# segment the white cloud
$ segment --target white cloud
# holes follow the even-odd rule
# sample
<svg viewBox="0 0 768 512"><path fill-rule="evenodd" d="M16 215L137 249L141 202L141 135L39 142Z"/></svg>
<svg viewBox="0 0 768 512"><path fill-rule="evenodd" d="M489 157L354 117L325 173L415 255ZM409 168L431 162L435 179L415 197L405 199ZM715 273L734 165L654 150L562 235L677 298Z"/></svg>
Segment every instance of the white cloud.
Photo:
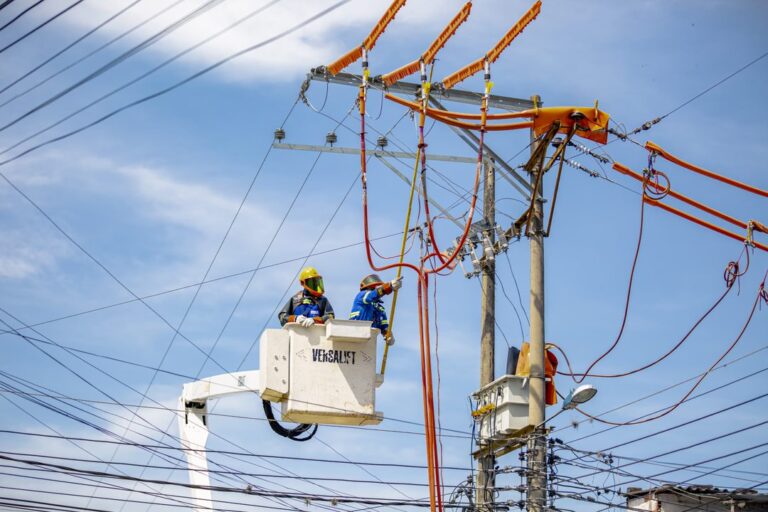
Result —
<svg viewBox="0 0 768 512"><path fill-rule="evenodd" d="M261 49L238 59L224 71L226 78L235 81L250 81L262 79L292 79L306 72L310 67L329 62L358 44L389 4L389 0L364 1L347 4L267 48ZM292 0L279 2L189 54L185 60L195 68L218 61L242 49L278 34L333 5L336 2L318 2L314 0ZM151 47L150 51L168 57L188 48L243 18L267 3L242 0L225 0L219 4L188 22ZM130 9L99 31L103 37L113 37L150 18L172 4L171 0L140 3ZM93 2L75 10L61 20L81 30L87 30L129 4L128 0L117 2ZM131 34L129 38L133 46L203 5L201 1L183 2ZM434 6L424 2L413 2L402 9L397 17L401 28L444 23L436 14Z"/></svg>

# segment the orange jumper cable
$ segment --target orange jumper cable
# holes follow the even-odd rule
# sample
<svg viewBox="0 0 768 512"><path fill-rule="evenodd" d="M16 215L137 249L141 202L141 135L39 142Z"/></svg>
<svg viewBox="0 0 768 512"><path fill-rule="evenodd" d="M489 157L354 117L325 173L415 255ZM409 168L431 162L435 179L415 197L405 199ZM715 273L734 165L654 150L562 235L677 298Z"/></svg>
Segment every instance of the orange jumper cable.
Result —
<svg viewBox="0 0 768 512"><path fill-rule="evenodd" d="M766 246L751 240L751 231L753 230L768 233L766 226L759 222L753 220L745 222L717 210L670 189L664 189L664 192L670 196L712 215L744 229L748 230L747 241L756 247L764 250L768 250ZM650 199L645 203L659 207L669 212L682 217L695 223L724 235L741 241L745 241L743 237L719 227L680 210L663 204L656 200ZM640 175L621 163L615 162L613 165L613 169L631 177L641 183L645 182L644 178ZM652 187L659 191L664 188L648 180L647 185Z"/></svg>
<svg viewBox="0 0 768 512"><path fill-rule="evenodd" d="M685 161L669 153L661 147L650 141L648 141L645 146L647 150L656 153L669 161L687 169L697 173L733 186L756 194L764 197L768 197L768 191L752 186L707 170Z"/></svg>

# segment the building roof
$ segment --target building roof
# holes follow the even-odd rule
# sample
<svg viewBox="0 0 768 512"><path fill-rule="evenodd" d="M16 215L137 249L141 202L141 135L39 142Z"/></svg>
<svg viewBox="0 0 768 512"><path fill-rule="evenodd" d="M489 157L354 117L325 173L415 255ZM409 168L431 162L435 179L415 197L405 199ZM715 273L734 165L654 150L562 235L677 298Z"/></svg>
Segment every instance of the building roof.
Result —
<svg viewBox="0 0 768 512"><path fill-rule="evenodd" d="M652 493L657 494L673 493L679 495L683 494L692 495L709 496L727 498L753 503L768 503L768 494L761 494L753 489L734 489L720 488L710 485L697 485L685 486L666 484L661 486L645 489L637 487L628 487L624 495L628 499L644 496Z"/></svg>

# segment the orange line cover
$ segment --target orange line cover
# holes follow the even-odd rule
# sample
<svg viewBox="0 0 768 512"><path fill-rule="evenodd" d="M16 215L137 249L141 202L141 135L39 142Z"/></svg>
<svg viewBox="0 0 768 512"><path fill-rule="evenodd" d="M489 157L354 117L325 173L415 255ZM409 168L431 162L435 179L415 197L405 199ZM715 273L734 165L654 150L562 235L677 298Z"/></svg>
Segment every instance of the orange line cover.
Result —
<svg viewBox="0 0 768 512"><path fill-rule="evenodd" d="M374 47L378 39L392 21L397 13L404 5L407 0L394 0L390 6L360 46L350 51L334 62L328 65L326 68L330 74L335 75L343 69L358 60L362 55L363 48L369 51Z"/></svg>
<svg viewBox="0 0 768 512"><path fill-rule="evenodd" d="M645 146L647 150L655 152L667 160L678 165L697 173L756 194L764 197L768 197L768 191L752 186L707 170L685 161L669 153L659 146L649 140Z"/></svg>
<svg viewBox="0 0 768 512"><path fill-rule="evenodd" d="M443 79L442 83L446 90L453 87L457 84L482 70L486 59L492 63L496 61L502 53L512 42L538 15L541 9L541 0L537 0L532 6L517 22L496 44L484 57L473 62Z"/></svg>

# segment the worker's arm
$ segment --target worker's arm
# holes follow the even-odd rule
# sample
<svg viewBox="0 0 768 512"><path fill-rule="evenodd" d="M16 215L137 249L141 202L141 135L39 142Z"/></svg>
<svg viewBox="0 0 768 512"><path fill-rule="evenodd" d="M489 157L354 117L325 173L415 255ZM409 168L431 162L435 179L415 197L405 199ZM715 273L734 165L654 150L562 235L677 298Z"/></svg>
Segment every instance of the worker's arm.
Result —
<svg viewBox="0 0 768 512"><path fill-rule="evenodd" d="M402 285L402 277L399 278L383 284L379 286L375 289L379 297L390 294L394 291L399 289ZM373 301L373 298L369 299Z"/></svg>
<svg viewBox="0 0 768 512"><path fill-rule="evenodd" d="M278 319L282 327L287 323L295 320L295 315L293 315L293 297L291 297L284 306L278 314Z"/></svg>

